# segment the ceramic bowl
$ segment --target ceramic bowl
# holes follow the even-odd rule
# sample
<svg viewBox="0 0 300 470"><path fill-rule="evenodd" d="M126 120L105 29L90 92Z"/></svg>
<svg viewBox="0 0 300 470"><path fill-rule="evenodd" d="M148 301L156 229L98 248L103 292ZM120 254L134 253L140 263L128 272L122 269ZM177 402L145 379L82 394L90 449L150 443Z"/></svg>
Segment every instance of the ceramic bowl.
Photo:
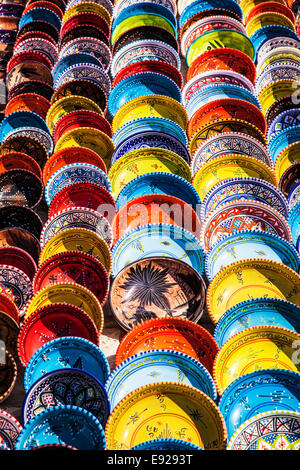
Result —
<svg viewBox="0 0 300 470"><path fill-rule="evenodd" d="M181 261L162 257L153 257L137 261L125 267L115 278L111 288L109 301L114 316L122 328L128 330L145 320L152 318L162 318L173 316L197 321L202 315L205 298L205 285L201 276L191 267ZM130 315L128 315L128 308L130 308Z"/></svg>
<svg viewBox="0 0 300 470"><path fill-rule="evenodd" d="M90 37L82 37L68 42L60 51L59 56L60 58L70 54L81 52L87 53L95 57L99 60L106 71L109 69L112 57L109 47L102 41L98 39ZM110 3L110 0L107 1Z"/></svg>
<svg viewBox="0 0 300 470"><path fill-rule="evenodd" d="M60 47L61 49L65 46L70 42L77 39L84 37L94 38L99 40L109 47L109 35L103 31L106 30L105 25L103 29L102 21L100 25L92 24L88 20L85 15L78 24L74 26L72 26L65 32L60 36Z"/></svg>
<svg viewBox="0 0 300 470"><path fill-rule="evenodd" d="M114 17L117 17L120 12L125 8L132 5L134 3L142 3L142 1L140 0L136 1L138 2L133 2L133 0L120 0L116 6L115 10L114 11ZM172 11L176 16L177 10L176 2L172 0L160 0L158 3Z"/></svg>
<svg viewBox="0 0 300 470"><path fill-rule="evenodd" d="M19 316L20 316L19 310L15 303L14 303L12 299L5 295L5 292L1 292L0 295L0 302L1 312L7 316L11 317L11 318L18 326L20 320ZM6 249L6 247L1 247L1 249Z"/></svg>
<svg viewBox="0 0 300 470"><path fill-rule="evenodd" d="M248 231L236 233L223 238L213 245L206 257L205 262L205 268L208 279L211 280L220 270L234 262L251 258L257 258L275 261L284 264L294 270L298 273L300 259L299 255L292 244L280 237L263 232Z"/></svg>
<svg viewBox="0 0 300 470"><path fill-rule="evenodd" d="M74 65L81 64L86 64L95 65L101 68L101 62L95 57L87 53L81 52L76 52L74 53L70 53L60 58L53 69L52 72L54 84L56 85L60 75L66 71L70 67Z"/></svg>
<svg viewBox="0 0 300 470"><path fill-rule="evenodd" d="M285 97L291 96L295 92L294 83L294 79L285 78L274 81L265 86L260 92L258 96L259 101L260 101L263 112L266 114L269 108L279 99Z"/></svg>
<svg viewBox="0 0 300 470"><path fill-rule="evenodd" d="M124 397L138 388L156 382L177 381L180 376L180 381L199 389L215 401L217 396L215 387L211 377L205 368L196 360L185 354L174 351L158 350L154 350L140 353L129 358L123 362L113 371L105 385L111 405L112 411Z"/></svg>
<svg viewBox="0 0 300 470"><path fill-rule="evenodd" d="M298 80L300 75L299 66L297 63L289 62L284 60L272 63L264 69L264 71L258 76L256 84L256 93L257 95L267 86L271 83L280 80L285 79L294 80Z"/></svg>
<svg viewBox="0 0 300 470"><path fill-rule="evenodd" d="M126 449L131 448L138 444L158 437L166 426L174 434L179 426L186 428L184 439L200 447L216 449L223 449L225 444L227 435L225 426L222 416L214 402L205 394L193 387L175 382L168 382L164 383L155 383L141 387L127 395L117 406L110 415L105 429L106 433L107 448L111 450ZM156 426L152 437L146 434L144 425L140 426L135 422L125 434L124 425L133 413L142 413L140 424L146 420L147 426ZM197 419L191 410L197 410L197 415L205 416L205 421ZM160 401L161 393L163 402ZM176 419L170 417L176 415Z"/></svg>
<svg viewBox="0 0 300 470"><path fill-rule="evenodd" d="M35 127L20 127L11 132L5 137L5 141L3 143L7 140L16 140L24 138L27 142L28 138L32 141L36 141L41 144L41 146L46 152L47 156L53 152L53 142L51 136L48 131L41 130ZM39 156L44 157L44 152ZM21 151L24 151L23 147ZM12 115L6 116L8 117ZM18 111L21 112L23 111Z"/></svg>
<svg viewBox="0 0 300 470"><path fill-rule="evenodd" d="M275 162L280 153L288 146L299 141L299 135L300 126L289 127L278 132L271 141L269 145L269 151L271 155L274 163Z"/></svg>
<svg viewBox="0 0 300 470"><path fill-rule="evenodd" d="M204 270L204 253L199 241L189 232L177 226L169 224L149 224L142 225L128 232L117 241L112 250L113 265L112 270L112 275L117 276L119 272L129 264L145 258L158 257L162 257L171 258L183 261L195 269L198 273L202 275Z"/></svg>
<svg viewBox="0 0 300 470"><path fill-rule="evenodd" d="M18 39L24 35L29 32L40 32L45 33L50 36L51 36L53 40L57 43L59 39L59 29L57 28L47 21L39 20L33 20L26 24L20 28L17 35L17 39Z"/></svg>
<svg viewBox="0 0 300 470"><path fill-rule="evenodd" d="M100 29L104 34L108 43L110 35L110 24L101 16L97 14L90 12L82 12L74 15L65 21L62 25L60 32L60 37L64 37L68 33L75 27L78 26L88 25L96 27Z"/></svg>
<svg viewBox="0 0 300 470"><path fill-rule="evenodd" d="M28 302L32 296L32 283L28 276L22 271L16 267L2 264L0 266L0 284L1 290L7 291L11 293L13 301L17 307L20 311L20 315L23 316L25 307Z"/></svg>
<svg viewBox="0 0 300 470"><path fill-rule="evenodd" d="M15 205L19 205L34 208L40 203L43 195L43 185L40 178L30 171L21 169L9 170L0 175L0 197L1 199L0 206Z"/></svg>
<svg viewBox="0 0 300 470"><path fill-rule="evenodd" d="M276 326L286 328L299 333L298 321L300 310L298 306L290 302L281 299L271 298L258 298L244 301L227 310L218 322L215 329L214 337L220 348L229 339L234 335L247 328L261 326Z"/></svg>
<svg viewBox="0 0 300 470"><path fill-rule="evenodd" d="M280 132L291 127L300 126L300 108L291 109L284 111L276 116L270 125L268 130L267 137L269 144L275 136Z"/></svg>
<svg viewBox="0 0 300 470"><path fill-rule="evenodd" d="M299 182L299 178L300 162L294 162L285 170L281 177L279 181L279 188L285 196L286 197L288 198L289 193L295 184Z"/></svg>
<svg viewBox="0 0 300 470"><path fill-rule="evenodd" d="M107 21L107 22L110 26L112 21L111 16L105 7L96 3L90 2L83 2L79 4L76 4L70 7L65 11L62 20L63 24L64 23L70 18L78 14L83 13L92 13L96 14Z"/></svg>
<svg viewBox="0 0 300 470"><path fill-rule="evenodd" d="M49 130L44 120L40 116L33 112L25 111L19 111L12 113L5 117L2 121L0 127L0 137L1 143L7 138L10 133L21 128L33 127L49 133Z"/></svg>
<svg viewBox="0 0 300 470"><path fill-rule="evenodd" d="M105 8L107 9L111 16L113 13L113 6L111 1L109 0L98 0L93 3L95 3L101 5ZM66 11L70 10L68 9L74 6L72 5L77 5L83 3L85 3L85 0L71 0L67 3L65 11L66 9Z"/></svg>
<svg viewBox="0 0 300 470"><path fill-rule="evenodd" d="M106 94L100 85L96 83L89 80L74 80L60 86L54 93L52 97L51 104L52 105L63 98L79 96L85 98L92 100L101 110L104 115L107 110L107 99ZM54 128L52 133L54 135Z"/></svg>
<svg viewBox="0 0 300 470"><path fill-rule="evenodd" d="M112 27L112 31L123 21L129 17L141 15L141 14L158 15L167 19L176 27L177 25L176 19L172 11L166 6L162 3L142 2L137 2L137 3L129 5L125 8L117 15L115 15L114 20Z"/></svg>
<svg viewBox="0 0 300 470"><path fill-rule="evenodd" d="M266 41L281 36L293 39L298 40L297 34L289 28L281 25L268 25L260 28L251 36L251 40L255 50L256 56L259 54L259 51Z"/></svg>
<svg viewBox="0 0 300 470"><path fill-rule="evenodd" d="M43 97L35 93L23 93L25 94L20 94L12 98L8 101L6 106L4 112L5 117L14 112L21 111L29 111L34 112L39 115L44 120L50 107L50 102Z"/></svg>
<svg viewBox="0 0 300 470"><path fill-rule="evenodd" d="M47 149L40 141L33 137L22 135L14 135L4 140L0 146L0 156L13 152L25 153L25 154L29 155L34 159L38 166L43 167L48 157L48 153Z"/></svg>
<svg viewBox="0 0 300 470"><path fill-rule="evenodd" d="M279 154L276 159L275 163L274 168L276 176L279 181L286 171L293 165L299 161L299 153L300 143L297 139L297 141L293 143L286 146Z"/></svg>
<svg viewBox="0 0 300 470"><path fill-rule="evenodd" d="M160 439L154 439L151 441L144 442L133 447L131 450L189 450L187 449L194 450L203 450L203 449L187 441L169 438L162 438Z"/></svg>
<svg viewBox="0 0 300 470"><path fill-rule="evenodd" d="M9 152L0 154L0 174L4 173L11 170L18 170L16 169L29 171L37 177L41 179L42 175L41 169L39 165L36 160L25 153L17 152Z"/></svg>
<svg viewBox="0 0 300 470"><path fill-rule="evenodd" d="M179 22L179 28L182 28L183 26L192 16L201 11L208 11L220 7L220 3L216 0L212 0L204 1L195 0L186 5L185 6L180 15ZM223 8L232 12L239 16L240 19L242 19L243 15L242 11L239 5L235 2L231 0L225 0L222 4L222 8Z"/></svg>
<svg viewBox="0 0 300 470"><path fill-rule="evenodd" d="M47 21L48 22L53 26L59 30L61 26L61 21L59 17L52 11L46 8L35 8L25 13L21 18L19 22L19 29L21 28L32 21L37 20Z"/></svg>
<svg viewBox="0 0 300 470"><path fill-rule="evenodd" d="M10 393L14 387L17 375L16 364L15 362L11 360L8 354L10 354L14 357L16 357L17 349L17 341L19 329L19 321L14 320L11 315L0 311L0 324L1 336L3 343L3 349L1 353L1 363L0 365L1 377L3 380L1 387L0 402L4 401L5 397L7 397ZM4 287L7 291L10 287ZM12 293L14 289L10 289ZM5 289L4 294L5 295Z"/></svg>
<svg viewBox="0 0 300 470"><path fill-rule="evenodd" d="M16 54L20 52L27 51L31 50L40 52L46 55L53 65L55 64L58 58L58 49L52 42L45 39L31 38L33 39L25 39L19 42L17 46L14 49L14 53Z"/></svg>
<svg viewBox="0 0 300 470"><path fill-rule="evenodd" d="M59 76L54 84L54 88L56 89L60 88L63 84L68 84L73 81L82 80L86 80L92 82L101 87L107 97L111 90L111 84L110 79L107 73L103 68L96 65L85 63L81 63L69 67L62 73Z"/></svg>
<svg viewBox="0 0 300 470"><path fill-rule="evenodd" d="M16 247L21 249L27 252L33 259L36 264L38 261L41 249L39 243L38 238L28 231L28 230L16 227L11 227L6 229L0 229L0 246L12 248Z"/></svg>
<svg viewBox="0 0 300 470"><path fill-rule="evenodd" d="M17 228L25 230L31 234L35 237L39 239L43 226L42 221L35 211L29 208L21 206L13 205L5 206L0 208L0 230L8 229ZM23 246L19 246L25 249L25 251L29 251ZM18 238L17 236L16 242Z"/></svg>
<svg viewBox="0 0 300 470"><path fill-rule="evenodd" d="M53 140L55 145L64 134L79 127L88 127L96 129L101 131L105 133L108 137L112 138L112 129L110 124L105 118L105 117L96 112L87 110L80 110L69 113L64 117L58 121L53 131ZM104 165L103 159L98 155L98 161L102 160L102 165ZM94 88L93 85L97 86L97 92L99 91L99 87L92 83L90 88ZM90 150L85 147L84 150ZM74 149L73 150L69 153L73 153Z"/></svg>
<svg viewBox="0 0 300 470"><path fill-rule="evenodd" d="M2 430L1 435L1 441L8 449L13 450L17 439L22 429L22 426L16 418L4 410L0 409L0 421Z"/></svg>
<svg viewBox="0 0 300 470"><path fill-rule="evenodd" d="M291 21L286 15L272 11L273 12L266 12L260 13L256 15L246 24L246 29L249 36L251 37L256 31L265 26L272 25L281 25L295 31L294 21Z"/></svg>
<svg viewBox="0 0 300 470"><path fill-rule="evenodd" d="M288 200L290 211L299 201L299 183L295 183L295 184L291 189L289 193Z"/></svg>
<svg viewBox="0 0 300 470"><path fill-rule="evenodd" d="M255 259L238 261L224 268L215 276L208 289L207 294L207 306L208 312L214 323L217 323L224 313L230 308L243 301L249 299L249 292L255 288L252 298L261 298L265 296L287 300L299 306L299 275L292 269L278 262L267 260Z"/></svg>

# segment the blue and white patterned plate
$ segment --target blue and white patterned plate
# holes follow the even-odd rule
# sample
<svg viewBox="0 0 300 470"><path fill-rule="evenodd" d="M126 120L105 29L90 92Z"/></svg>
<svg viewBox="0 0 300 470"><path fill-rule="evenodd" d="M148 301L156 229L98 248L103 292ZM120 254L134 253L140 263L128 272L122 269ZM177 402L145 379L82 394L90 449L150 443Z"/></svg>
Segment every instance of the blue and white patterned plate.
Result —
<svg viewBox="0 0 300 470"><path fill-rule="evenodd" d="M105 384L109 374L110 370L106 357L98 347L89 341L85 339L77 337L61 337L50 341L39 348L34 354L27 365L24 377L24 388L27 393L29 388L38 380L47 373L64 368L68 369L73 368L81 369L93 375L101 384Z"/></svg>
<svg viewBox="0 0 300 470"><path fill-rule="evenodd" d="M95 65L102 68L102 64L101 64L100 60L93 56L88 53L80 52L70 52L70 53L59 59L56 64L54 68L52 69L53 83L56 84L58 77L70 67L74 65L85 64Z"/></svg>
<svg viewBox="0 0 300 470"><path fill-rule="evenodd" d="M275 117L269 127L267 135L268 142L270 143L275 136L280 132L285 129L297 126L300 126L300 105L299 108L293 109L288 110L284 111Z"/></svg>
<svg viewBox="0 0 300 470"><path fill-rule="evenodd" d="M28 137L37 141L43 146L48 154L49 155L53 153L53 149L54 147L52 138L48 131L46 131L33 127L20 127L11 132L6 135L5 140L18 136L24 137Z"/></svg>
<svg viewBox="0 0 300 470"><path fill-rule="evenodd" d="M60 50L59 57L61 58L66 55L80 52L84 52L89 54L97 58L106 71L109 69L112 57L111 52L109 48L105 43L98 39L91 37L81 37L73 40L69 42ZM110 0L106 1L111 5Z"/></svg>
<svg viewBox="0 0 300 470"><path fill-rule="evenodd" d="M44 411L36 416L27 423L19 435L15 446L15 450L29 450L42 445L51 444L65 444L79 450L104 450L106 446L103 428L97 418L88 411L76 406L70 406L56 406Z"/></svg>
<svg viewBox="0 0 300 470"><path fill-rule="evenodd" d="M269 143L269 151L273 161L275 163L276 160L281 151L283 150L288 146L294 143L299 142L300 128L300 124L295 126L283 129L276 134Z"/></svg>
<svg viewBox="0 0 300 470"><path fill-rule="evenodd" d="M278 25L269 25L258 29L251 37L252 42L256 53L255 61L257 61L257 57L260 51L260 48L268 41L273 38L279 37L284 37L291 38L295 40L299 40L297 34L289 28L284 26Z"/></svg>
<svg viewBox="0 0 300 470"><path fill-rule="evenodd" d="M119 239L112 249L112 256L113 260L112 273L115 277L125 266L144 258L161 257L173 258L184 262L191 266L201 275L204 270L204 252L199 241L193 234L182 228L176 225L155 223L153 224L141 225L128 232Z"/></svg>
<svg viewBox="0 0 300 470"><path fill-rule="evenodd" d="M69 67L63 72L58 76L54 83L54 89L56 90L62 85L71 81L82 80L89 80L95 83L100 86L107 96L109 95L111 88L111 82L109 77L106 71L101 67L97 65L85 63L79 63L81 64L76 64Z"/></svg>
<svg viewBox="0 0 300 470"><path fill-rule="evenodd" d="M217 324L214 334L214 337L220 348L229 338L247 328L266 325L275 326L279 326L300 333L300 325L299 321L300 315L300 307L294 304L281 299L263 298L255 298L240 303L228 310L221 318Z"/></svg>
<svg viewBox="0 0 300 470"><path fill-rule="evenodd" d="M145 385L159 382L172 381L187 384L199 389L215 401L217 397L216 388L211 376L204 366L194 359L187 355L176 351L154 350L139 353L127 359L116 368L109 377L105 385L112 409L127 395L134 390Z"/></svg>

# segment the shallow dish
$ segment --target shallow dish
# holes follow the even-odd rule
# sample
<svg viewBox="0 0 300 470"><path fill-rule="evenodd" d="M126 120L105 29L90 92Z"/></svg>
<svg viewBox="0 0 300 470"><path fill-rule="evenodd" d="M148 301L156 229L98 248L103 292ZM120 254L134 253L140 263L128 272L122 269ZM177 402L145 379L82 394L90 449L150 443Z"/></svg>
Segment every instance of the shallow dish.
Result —
<svg viewBox="0 0 300 470"><path fill-rule="evenodd" d="M30 450L41 445L63 443L81 450L101 450L105 449L105 438L102 426L96 417L86 410L76 406L64 405L62 406L54 406L40 413L29 421L25 426L19 435L15 445L15 450ZM76 428L76 433L73 432Z"/></svg>
<svg viewBox="0 0 300 470"><path fill-rule="evenodd" d="M202 392L192 387L174 382L148 384L127 395L112 412L106 425L106 434L107 448L111 450L123 450L131 448L140 443L157 438L167 431L170 437L178 436L178 431L183 439L206 449L224 449L227 434L223 419L218 409L212 400ZM138 424L132 416L139 416ZM204 421L199 420L199 414L204 417ZM151 434L148 433L150 425ZM184 427L184 433L181 432Z"/></svg>
<svg viewBox="0 0 300 470"><path fill-rule="evenodd" d="M175 351L158 350L154 350L140 353L131 357L120 364L109 377L105 385L111 405L112 411L123 398L137 388L156 382L176 381L182 383L192 386L200 390L215 401L217 397L215 386L211 377L205 368L200 363L189 356Z"/></svg>
<svg viewBox="0 0 300 470"><path fill-rule="evenodd" d="M300 277L295 271L280 263L274 261L255 259L248 260L238 261L222 269L214 278L207 291L207 298L206 300L208 312L213 322L217 323L224 313L232 307L239 303L252 297L259 298L266 297L277 298L290 301L300 306ZM248 293L252 291L254 295Z"/></svg>
<svg viewBox="0 0 300 470"><path fill-rule="evenodd" d="M115 278L112 284L109 300L113 315L121 326L127 331L141 322L151 318L163 318L173 316L196 321L202 316L205 299L205 285L201 276L191 267L182 261L159 257L153 257L137 261L125 267Z"/></svg>
<svg viewBox="0 0 300 470"><path fill-rule="evenodd" d="M24 381L25 392L27 392L34 383L43 376L48 373L63 368L67 369L79 368L93 375L101 384L105 383L109 375L109 366L104 354L98 347L86 339L75 337L61 337L48 342L39 348L34 354L30 360L25 370ZM49 358L45 363L45 357Z"/></svg>

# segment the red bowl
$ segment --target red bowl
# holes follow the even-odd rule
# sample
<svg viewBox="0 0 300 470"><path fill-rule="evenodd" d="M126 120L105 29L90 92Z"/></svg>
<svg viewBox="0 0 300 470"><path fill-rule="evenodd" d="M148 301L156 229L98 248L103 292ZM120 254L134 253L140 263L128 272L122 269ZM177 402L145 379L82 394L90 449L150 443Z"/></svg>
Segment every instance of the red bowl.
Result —
<svg viewBox="0 0 300 470"><path fill-rule="evenodd" d="M116 204L110 193L105 189L97 184L84 182L77 182L62 189L54 198L49 208L49 218L59 211L66 209L70 209L73 207L83 207L95 210L98 210L100 206L104 205L107 209L107 213L103 212L99 212L111 223L116 213Z"/></svg>
<svg viewBox="0 0 300 470"><path fill-rule="evenodd" d="M247 16L243 22L247 25L251 20L252 19L259 14L268 12L273 13L278 13L284 15L294 23L295 23L296 19L295 16L292 11L289 7L280 3L272 1L267 1L259 4L252 8Z"/></svg>
<svg viewBox="0 0 300 470"><path fill-rule="evenodd" d="M95 152L85 147L70 147L61 150L51 155L51 156L47 161L44 167L43 172L43 181L45 185L46 185L50 177L58 170L64 166L70 164L78 162L91 164L96 166L101 169L105 172L108 172L105 164L101 157Z"/></svg>
<svg viewBox="0 0 300 470"><path fill-rule="evenodd" d="M110 37L110 27L107 21L101 16L94 13L87 12L85 13L79 13L70 17L67 21L63 23L60 33L61 38L69 31L74 27L79 26L84 24L88 24L91 26L95 26L101 29L108 38Z"/></svg>
<svg viewBox="0 0 300 470"><path fill-rule="evenodd" d="M74 282L90 290L97 298L103 307L107 299L109 291L109 277L107 272L102 263L89 254L70 251L56 254L45 261L39 268L35 276L33 283L34 294L42 289L58 283Z"/></svg>
<svg viewBox="0 0 300 470"><path fill-rule="evenodd" d="M22 42L27 39L44 39L49 41L54 45L56 46L57 44L55 40L49 35L48 34L41 31L29 31L23 34L24 35L19 36L14 45L14 49Z"/></svg>
<svg viewBox="0 0 300 470"><path fill-rule="evenodd" d="M210 122L220 119L228 119L232 118L247 121L254 124L264 135L267 129L267 126L265 118L261 111L253 104L240 99L219 99L200 107L192 116L188 124L187 134L191 136L201 127L206 125Z"/></svg>
<svg viewBox="0 0 300 470"><path fill-rule="evenodd" d="M99 130L107 134L111 139L113 134L111 124L105 119L105 117L96 112L85 110L77 110L79 111L74 111L68 114L58 121L54 128L53 133L53 140L55 144L63 134L79 127L91 127Z"/></svg>
<svg viewBox="0 0 300 470"><path fill-rule="evenodd" d="M188 81L198 74L213 70L230 70L242 74L254 84L256 76L256 68L253 62L248 55L236 49L226 48L220 48L208 51L200 55L193 61L188 70L186 80Z"/></svg>
<svg viewBox="0 0 300 470"><path fill-rule="evenodd" d="M132 75L142 72L151 72L160 73L170 78L177 84L181 90L183 86L183 77L181 73L177 68L172 65L165 62L159 61L154 61L144 60L146 61L136 62L129 65L120 71L115 77L112 84L113 87L117 85L120 81Z"/></svg>
<svg viewBox="0 0 300 470"><path fill-rule="evenodd" d="M35 8L46 8L52 11L58 15L61 20L63 16L63 12L58 6L51 2L42 0L38 0L26 6L24 10L23 11L23 15L28 11L29 11Z"/></svg>
<svg viewBox="0 0 300 470"><path fill-rule="evenodd" d="M16 306L14 302L3 293L0 293L0 312L4 312L6 314L10 317L19 325L20 315L18 307Z"/></svg>
<svg viewBox="0 0 300 470"><path fill-rule="evenodd" d="M37 265L31 255L23 249L13 246L0 246L0 254L1 264L4 264L16 267L22 271L31 279L32 281L34 277L37 270Z"/></svg>
<svg viewBox="0 0 300 470"><path fill-rule="evenodd" d="M22 169L33 172L38 178L42 179L42 173L40 167L36 161L31 157L25 153L17 152L11 152L5 153L0 155L0 175L7 171L18 169Z"/></svg>
<svg viewBox="0 0 300 470"><path fill-rule="evenodd" d="M89 315L76 306L65 303L54 303L40 308L34 313L30 315L26 321L22 325L18 339L18 357L25 368L33 354L43 345L48 342L59 337L76 336L86 339L99 346L99 335L95 324Z"/></svg>
<svg viewBox="0 0 300 470"><path fill-rule="evenodd" d="M41 168L43 167L47 159L48 155L46 148L36 139L32 137L27 136L15 135L5 140L0 146L0 154L1 156L8 153L23 153L32 157Z"/></svg>
<svg viewBox="0 0 300 470"><path fill-rule="evenodd" d="M8 101L4 111L4 115L5 117L10 114L17 111L30 111L35 113L39 115L43 119L45 119L48 111L50 107L50 102L45 98L37 94L33 93L25 93L16 96Z"/></svg>
<svg viewBox="0 0 300 470"><path fill-rule="evenodd" d="M31 62L39 62L45 66L51 71L52 65L48 57L40 52L30 51L26 51L15 54L12 58L11 58L7 65L6 72L7 73L14 67L20 64L28 61Z"/></svg>
<svg viewBox="0 0 300 470"><path fill-rule="evenodd" d="M48 34L55 41L55 45L58 41L59 37L59 32L57 28L49 22L45 21L37 20L33 20L35 21L31 21L20 28L17 34L17 40L25 35L26 33L31 32L35 32L39 33L40 32Z"/></svg>
<svg viewBox="0 0 300 470"><path fill-rule="evenodd" d="M122 362L132 356L141 352L161 349L177 351L189 355L203 364L210 373L212 373L214 359L218 351L217 343L209 332L199 325L187 319L165 318L161 319L156 319L148 320L135 327L125 335L120 343L116 353L115 362L116 367Z"/></svg>

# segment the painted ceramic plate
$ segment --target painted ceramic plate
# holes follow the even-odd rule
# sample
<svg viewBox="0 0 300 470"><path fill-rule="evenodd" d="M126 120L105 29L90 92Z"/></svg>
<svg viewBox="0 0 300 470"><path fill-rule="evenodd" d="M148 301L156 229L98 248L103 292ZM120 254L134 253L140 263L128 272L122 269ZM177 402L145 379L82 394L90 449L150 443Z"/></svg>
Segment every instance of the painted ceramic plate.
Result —
<svg viewBox="0 0 300 470"><path fill-rule="evenodd" d="M189 356L175 351L155 350L140 353L131 357L118 366L113 372L105 385L111 405L111 409L114 409L123 398L137 388L156 382L175 381L192 386L200 390L215 401L217 396L215 386L210 375L204 367L200 363Z"/></svg>
<svg viewBox="0 0 300 470"><path fill-rule="evenodd" d="M205 287L203 279L194 269L181 261L172 259L151 257L138 261L127 266L117 275L112 284L109 301L114 317L123 328L127 331L142 322L151 318L161 318L170 317L185 318L196 321L202 316L205 299Z"/></svg>
<svg viewBox="0 0 300 470"><path fill-rule="evenodd" d="M74 368L83 370L92 375L104 385L109 375L109 365L102 351L97 346L85 339L76 337L61 337L48 342L39 348L34 354L30 360L25 370L24 381L25 392L27 392L34 383L46 374L63 368L67 369Z"/></svg>
<svg viewBox="0 0 300 470"><path fill-rule="evenodd" d="M101 63L106 70L107 71L110 65L112 56L109 47L103 42L98 39L90 37L81 37L68 42L60 51L60 57L70 54L80 52L86 52L94 56L99 59ZM107 1L110 3L110 0Z"/></svg>
<svg viewBox="0 0 300 470"><path fill-rule="evenodd" d="M148 384L132 392L120 402L110 415L105 430L107 445L107 449L114 450L124 450L129 449L143 442L167 435L172 438L179 437L205 449L223 449L226 441L226 429L222 416L214 403L207 395L193 387L174 382ZM204 418L199 420L199 415Z"/></svg>
<svg viewBox="0 0 300 470"><path fill-rule="evenodd" d="M69 67L66 71L59 75L58 79L54 84L54 88L57 89L68 83L75 81L82 80L92 82L99 86L107 97L111 90L111 84L110 79L108 75L105 71L102 66L84 63L85 64L80 63Z"/></svg>
<svg viewBox="0 0 300 470"><path fill-rule="evenodd" d="M24 153L18 152L7 152L9 153L4 153L0 155L0 176L7 171L14 170L26 170L31 172L37 177L41 179L42 175L41 169L37 162L33 158L28 155Z"/></svg>
<svg viewBox="0 0 300 470"><path fill-rule="evenodd" d="M219 351L215 359L213 375L219 394L222 394L226 388L237 378L249 373L259 370L270 369L269 368L290 370L295 372L299 372L299 365L295 364L294 358L298 355L293 345L294 341L299 341L300 335L284 328L272 326L261 326L246 329L235 335L226 342Z"/></svg>
<svg viewBox="0 0 300 470"><path fill-rule="evenodd" d="M27 136L16 135L8 138L0 145L0 155L6 154L12 152L17 152L24 153L31 156L36 162L42 168L48 157L47 148L39 141L35 138Z"/></svg>
<svg viewBox="0 0 300 470"><path fill-rule="evenodd" d="M38 239L28 231L17 227L13 227L6 229L0 229L0 247L15 247L20 248L26 251L33 258L35 263L39 262L38 261L41 249Z"/></svg>
<svg viewBox="0 0 300 470"><path fill-rule="evenodd" d="M33 354L42 346L46 343L60 337L74 336L86 339L97 346L99 345L99 334L95 324L88 314L80 308L70 304L62 303L52 303L38 309L22 324L18 340L18 356L23 366L26 367Z"/></svg>
<svg viewBox="0 0 300 470"><path fill-rule="evenodd" d="M37 265L32 257L28 252L23 249L17 247L1 246L0 249L0 258L2 263L7 265L16 267L22 271L32 280L34 276L37 269ZM0 298L0 307L1 305L1 296ZM4 306L1 307L4 308Z"/></svg>
<svg viewBox="0 0 300 470"><path fill-rule="evenodd" d="M130 449L133 450L170 450L176 451L181 450L203 450L203 449L189 442L178 439L166 438L161 438L157 439L154 439L150 441L144 442Z"/></svg>
<svg viewBox="0 0 300 470"><path fill-rule="evenodd" d="M22 429L21 424L11 415L5 411L1 409L0 412L0 442L6 445L10 450L14 449L15 444L18 437Z"/></svg>
<svg viewBox="0 0 300 470"><path fill-rule="evenodd" d="M105 438L102 426L96 417L86 410L76 406L65 405L63 406L56 406L44 411L36 416L27 423L20 434L15 445L15 450L30 450L35 447L45 444L66 444L81 450L101 450L105 449Z"/></svg>
<svg viewBox="0 0 300 470"><path fill-rule="evenodd" d="M26 305L32 296L32 283L28 276L22 271L12 266L4 265L0 265L0 285L2 289L8 289L12 292L13 296L13 300L19 310L21 310L20 314L24 314L23 310Z"/></svg>
<svg viewBox="0 0 300 470"><path fill-rule="evenodd" d="M77 80L72 80L59 86L54 93L51 100L51 106L55 107L54 106L57 102L65 98L78 97L86 98L92 100L101 110L105 114L107 110L107 98L106 94L100 85L89 80L83 79L79 79ZM57 120L53 128L52 135L54 135L55 129L60 123L61 119L65 118L69 113L68 113ZM88 111L101 115L98 109L85 109ZM78 111L78 108L77 108L70 112ZM86 108L83 105L82 108ZM66 103L64 103L65 108ZM70 104L70 102L66 105Z"/></svg>

